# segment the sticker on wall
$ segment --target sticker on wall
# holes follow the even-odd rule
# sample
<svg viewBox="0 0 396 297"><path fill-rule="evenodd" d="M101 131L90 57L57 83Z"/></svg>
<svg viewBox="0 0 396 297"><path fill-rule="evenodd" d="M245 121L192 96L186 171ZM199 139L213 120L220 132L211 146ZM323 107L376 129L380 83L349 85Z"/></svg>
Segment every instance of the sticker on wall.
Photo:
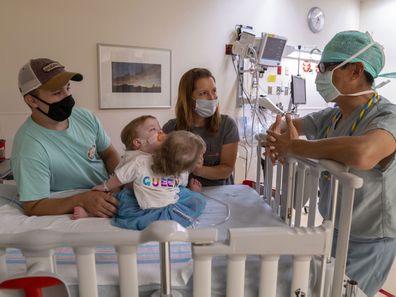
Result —
<svg viewBox="0 0 396 297"><path fill-rule="evenodd" d="M269 74L268 73L267 82L272 83L276 82L276 74Z"/></svg>
<svg viewBox="0 0 396 297"><path fill-rule="evenodd" d="M314 74L316 75L319 71L319 69L318 64L311 62L307 60L305 60L304 62L303 60L302 70L306 73Z"/></svg>
<svg viewBox="0 0 396 297"><path fill-rule="evenodd" d="M311 70L311 63L309 61L305 60L304 62L303 60L303 71L306 72L310 72Z"/></svg>

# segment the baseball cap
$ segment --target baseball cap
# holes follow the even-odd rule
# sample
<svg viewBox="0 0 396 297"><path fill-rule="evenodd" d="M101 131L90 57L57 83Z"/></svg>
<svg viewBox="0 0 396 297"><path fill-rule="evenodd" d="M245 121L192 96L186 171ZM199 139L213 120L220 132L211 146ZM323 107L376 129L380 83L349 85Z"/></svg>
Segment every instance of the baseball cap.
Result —
<svg viewBox="0 0 396 297"><path fill-rule="evenodd" d="M40 87L43 89L53 91L58 90L68 83L67 82L71 80L76 81L80 81L84 78L80 73L70 72L66 71L64 66L58 62L50 59L44 58L40 58L36 59L32 59L21 68L19 72L18 79L18 86L20 91L23 96L32 91Z"/></svg>

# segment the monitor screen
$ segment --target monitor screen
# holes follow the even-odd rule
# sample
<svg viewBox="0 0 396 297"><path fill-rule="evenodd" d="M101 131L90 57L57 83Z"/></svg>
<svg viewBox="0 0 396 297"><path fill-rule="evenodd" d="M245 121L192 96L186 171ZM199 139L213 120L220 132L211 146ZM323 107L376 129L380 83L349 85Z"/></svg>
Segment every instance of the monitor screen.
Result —
<svg viewBox="0 0 396 297"><path fill-rule="evenodd" d="M306 104L306 80L298 76L292 76L291 87L291 93L292 103L296 105L299 104Z"/></svg>
<svg viewBox="0 0 396 297"><path fill-rule="evenodd" d="M286 45L287 39L283 37L271 34L262 33L262 38L259 55L259 64L267 66L276 66L280 64L283 53Z"/></svg>

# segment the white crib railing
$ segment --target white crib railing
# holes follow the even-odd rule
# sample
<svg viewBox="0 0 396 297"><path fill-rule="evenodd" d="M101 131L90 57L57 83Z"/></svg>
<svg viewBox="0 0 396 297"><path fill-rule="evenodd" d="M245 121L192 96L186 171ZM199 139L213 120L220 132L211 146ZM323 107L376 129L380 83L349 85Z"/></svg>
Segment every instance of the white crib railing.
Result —
<svg viewBox="0 0 396 297"><path fill-rule="evenodd" d="M210 276L211 272L211 260L213 256L228 256L227 279L227 297L237 297L244 296L245 262L247 255L257 255L261 257L259 295L261 297L275 297L277 288L278 259L282 255L293 255L293 275L290 296L295 297L298 290L306 294L308 293L310 260L313 255L318 255L324 257L330 252L331 246L332 226L331 222L325 222L321 227L300 228L278 227L265 228L237 228L229 230L229 241L225 243L217 243L210 245L193 245L194 272L193 274L194 296L210 296L211 290Z"/></svg>
<svg viewBox="0 0 396 297"><path fill-rule="evenodd" d="M355 189L359 188L364 184L362 179L348 172L349 168L336 162L328 160L318 160L302 159L294 157L290 157L285 160L285 164L276 163L276 172L269 159L265 160L264 177L264 198L270 205L275 213L279 215L289 226L300 227L302 224L301 219L304 206L307 201L309 201L309 208L307 226L311 227L315 226L315 222L317 210L318 190L319 179L322 172L327 172L331 183L331 215L329 219L334 227L335 222L337 201L341 201L338 226L335 226L338 230L339 234L336 249L336 257L334 265L334 271L332 275L326 274L326 261L328 265L332 261L329 253L327 259L323 258L321 278L318 296L324 296L341 297L345 278L345 269L348 246ZM261 170L257 170L257 179L256 184L260 185L260 176ZM339 191L339 185L342 185L342 193L340 199L337 198ZM261 156L261 147L256 148L258 156ZM275 192L273 196L273 185L275 185ZM262 163L259 157L258 162Z"/></svg>
<svg viewBox="0 0 396 297"><path fill-rule="evenodd" d="M137 263L136 251L139 244L151 241L160 242L162 254L167 255L167 246L170 241L184 241L193 243L194 272L193 277L193 292L195 297L211 296L211 264L213 256L224 256L228 257L227 278L227 297L240 297L244 295L245 260L248 255L258 255L260 259L260 280L259 291L260 296L276 296L277 284L278 262L280 255L293 255L293 273L290 296L302 296L308 292L308 283L311 257L315 255L321 257L321 264L319 280L314 290L314 296L341 297L344 275L353 201L354 190L362 185L361 179L347 172L345 167L329 161L316 162L290 158L284 166L279 165L273 182L272 166L266 165L265 197L273 209L289 226L256 228L230 228L227 242L217 242L217 229L184 229L174 222L168 221L155 222L143 231L121 230L117 232L95 232L67 233L44 230L39 230L16 234L0 234L0 275L7 275L5 256L5 248L20 248L27 259L27 265L30 273L37 271L56 272L56 263L53 258L53 252L56 247L72 246L76 255L80 297L98 296L95 260L95 245L115 245L118 256L120 287L121 296L138 296ZM319 226L314 226L319 174L324 171L330 172L331 176L333 194L332 219ZM342 184L341 210L334 273L329 267L327 260L330 254L338 189L338 184ZM170 296L170 288L166 257L162 257L163 296ZM301 208L308 198L310 202L310 213L307 227L301 227ZM272 195L272 183L276 185L275 194Z"/></svg>
<svg viewBox="0 0 396 297"><path fill-rule="evenodd" d="M127 297L132 296L138 296L137 258L136 254L138 244L155 241L160 243L161 248L166 247L171 241L190 242L200 244L208 244L217 240L217 229L191 229L187 230L173 221L159 221L153 223L143 231L121 230L117 232L91 232L69 233L46 230L38 230L14 234L0 234L0 280L8 275L5 255L5 248L20 248L27 260L27 271L31 274L42 272L49 272L56 273L56 263L53 256L55 247L73 247L76 257L79 286L79 297L98 297L95 256L95 247L102 245L115 245L118 256L119 278L121 296ZM161 278L170 280L165 269L162 270ZM166 261L165 254L160 261ZM169 284L161 284L170 288Z"/></svg>

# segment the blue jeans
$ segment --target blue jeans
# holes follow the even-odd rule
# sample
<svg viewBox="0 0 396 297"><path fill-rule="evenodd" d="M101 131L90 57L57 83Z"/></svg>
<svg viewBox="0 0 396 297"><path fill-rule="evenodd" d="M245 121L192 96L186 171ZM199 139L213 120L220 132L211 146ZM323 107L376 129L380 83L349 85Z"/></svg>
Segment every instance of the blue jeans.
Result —
<svg viewBox="0 0 396 297"><path fill-rule="evenodd" d="M206 205L206 201L203 195L199 193L191 191L185 187L180 187L179 198L177 202L161 208L157 208L141 209L133 192L129 190L125 189L117 193L116 197L119 201L117 214L112 218L112 225L127 229L140 230L145 228L154 221L163 220L174 220L184 227L190 226L201 214Z"/></svg>
<svg viewBox="0 0 396 297"><path fill-rule="evenodd" d="M351 236L349 242L348 253L346 267L346 275L351 279L357 281L360 289L369 297L374 295L379 291L386 280L396 255L396 238L386 238L364 239ZM334 254L338 235L337 229L334 234L332 254Z"/></svg>

